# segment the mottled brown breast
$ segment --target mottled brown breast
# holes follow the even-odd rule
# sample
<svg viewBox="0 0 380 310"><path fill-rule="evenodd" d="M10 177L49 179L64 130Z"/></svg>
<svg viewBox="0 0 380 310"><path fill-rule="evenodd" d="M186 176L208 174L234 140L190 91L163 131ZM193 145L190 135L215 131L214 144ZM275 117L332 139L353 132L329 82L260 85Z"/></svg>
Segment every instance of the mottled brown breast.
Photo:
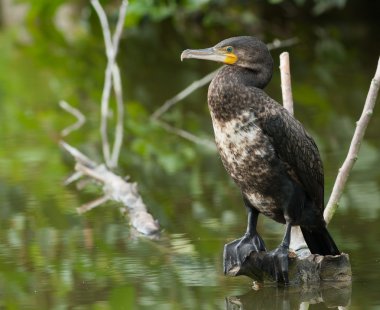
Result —
<svg viewBox="0 0 380 310"><path fill-rule="evenodd" d="M255 116L252 111L246 110L236 117L227 121L222 121L215 118L211 111L216 143L224 166L227 171L253 205L262 213L280 222L284 222L283 215L282 205L288 201L288 191L284 189L287 185L284 167L279 160L273 147L268 138L255 123Z"/></svg>

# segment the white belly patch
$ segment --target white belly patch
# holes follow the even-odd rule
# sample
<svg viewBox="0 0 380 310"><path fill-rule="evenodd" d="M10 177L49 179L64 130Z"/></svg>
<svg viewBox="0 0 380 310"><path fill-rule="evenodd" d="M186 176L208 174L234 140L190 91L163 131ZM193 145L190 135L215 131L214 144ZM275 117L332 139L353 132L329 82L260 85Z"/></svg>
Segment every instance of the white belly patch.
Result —
<svg viewBox="0 0 380 310"><path fill-rule="evenodd" d="M267 150L258 140L262 140L262 131L258 126L254 124L255 118L253 113L248 111L243 113L238 117L225 122L220 122L212 117L216 143L224 164L226 168L235 180L239 180L239 169L244 166L244 162L249 161L255 161L256 158L260 157L262 158L268 155Z"/></svg>

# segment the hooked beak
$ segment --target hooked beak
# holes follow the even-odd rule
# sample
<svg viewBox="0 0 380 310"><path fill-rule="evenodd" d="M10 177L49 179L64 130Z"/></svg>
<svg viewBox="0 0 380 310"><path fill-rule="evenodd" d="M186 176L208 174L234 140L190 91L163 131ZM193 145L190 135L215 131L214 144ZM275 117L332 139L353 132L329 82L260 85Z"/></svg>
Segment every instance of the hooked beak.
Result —
<svg viewBox="0 0 380 310"><path fill-rule="evenodd" d="M191 59L189 58L208 60L225 63L226 64L232 64L236 62L237 60L237 56L233 53L228 53L222 50L220 50L214 47L209 48L194 50L188 49L182 52L181 57L181 61L183 61L183 59Z"/></svg>

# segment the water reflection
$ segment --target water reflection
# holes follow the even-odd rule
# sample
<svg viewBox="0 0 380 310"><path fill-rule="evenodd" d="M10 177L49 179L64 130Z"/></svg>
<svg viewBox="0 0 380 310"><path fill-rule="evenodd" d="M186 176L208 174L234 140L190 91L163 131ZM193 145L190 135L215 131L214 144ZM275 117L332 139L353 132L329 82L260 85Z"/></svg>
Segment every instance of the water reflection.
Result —
<svg viewBox="0 0 380 310"><path fill-rule="evenodd" d="M226 298L226 309L229 310L260 309L291 310L298 309L303 310L309 308L309 305L322 304L328 308L348 309L351 299L351 282L327 283L329 282L318 285L297 287L266 287L261 289L249 291L248 293L240 296L231 296Z"/></svg>

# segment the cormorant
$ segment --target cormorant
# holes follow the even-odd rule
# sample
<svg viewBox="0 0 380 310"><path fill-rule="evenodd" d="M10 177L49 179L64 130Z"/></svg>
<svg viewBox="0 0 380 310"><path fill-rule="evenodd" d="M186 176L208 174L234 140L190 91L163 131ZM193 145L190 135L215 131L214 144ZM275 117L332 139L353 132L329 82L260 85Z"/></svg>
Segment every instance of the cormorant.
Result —
<svg viewBox="0 0 380 310"><path fill-rule="evenodd" d="M256 230L258 215L261 213L278 222L286 224L286 230L283 240L277 249L270 252L275 263L277 281L288 283L288 254L290 239L291 226L299 225L311 253L323 255L340 255L339 250L328 232L323 218L324 198L324 181L323 166L318 149L313 139L305 130L301 123L297 120L281 105L267 95L263 90L271 80L273 69L273 60L269 51L265 44L257 38L249 36L227 38L211 48L195 50L184 50L180 59L193 58L220 62L225 64L218 72L210 84L208 91L208 103L215 135L216 144L225 168L242 192L244 204L248 211L248 221L247 230L243 237L230 243L229 256L237 258L237 263L241 264L252 251L266 251L264 243Z"/></svg>

